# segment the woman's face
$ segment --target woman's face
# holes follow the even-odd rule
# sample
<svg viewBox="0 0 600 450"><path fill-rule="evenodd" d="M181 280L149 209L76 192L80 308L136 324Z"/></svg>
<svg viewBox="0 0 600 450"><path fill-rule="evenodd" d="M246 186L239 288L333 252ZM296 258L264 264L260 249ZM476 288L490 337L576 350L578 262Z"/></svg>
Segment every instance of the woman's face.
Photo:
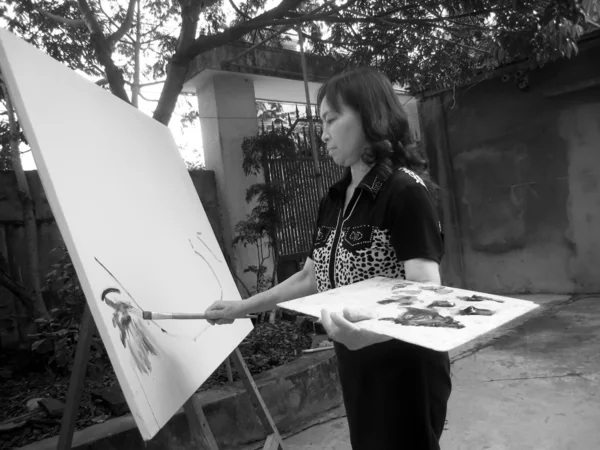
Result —
<svg viewBox="0 0 600 450"><path fill-rule="evenodd" d="M349 167L361 161L361 157L365 149L368 145L364 132L361 119L359 113L347 106L343 102L339 102L340 110L336 111L332 109L326 97L322 101L320 107L320 113L323 125L322 139L326 146L329 154L337 165L345 167Z"/></svg>

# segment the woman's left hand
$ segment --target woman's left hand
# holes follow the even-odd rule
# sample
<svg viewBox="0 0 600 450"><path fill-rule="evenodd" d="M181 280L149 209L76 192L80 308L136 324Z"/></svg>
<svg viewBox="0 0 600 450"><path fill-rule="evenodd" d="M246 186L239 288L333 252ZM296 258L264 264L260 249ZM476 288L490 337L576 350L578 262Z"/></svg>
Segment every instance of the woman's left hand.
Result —
<svg viewBox="0 0 600 450"><path fill-rule="evenodd" d="M346 307L341 315L335 312L330 312L324 308L321 312L321 322L330 338L335 341L346 346L349 350L357 350L374 344L391 340L392 338L359 328L352 321L357 317L356 313Z"/></svg>

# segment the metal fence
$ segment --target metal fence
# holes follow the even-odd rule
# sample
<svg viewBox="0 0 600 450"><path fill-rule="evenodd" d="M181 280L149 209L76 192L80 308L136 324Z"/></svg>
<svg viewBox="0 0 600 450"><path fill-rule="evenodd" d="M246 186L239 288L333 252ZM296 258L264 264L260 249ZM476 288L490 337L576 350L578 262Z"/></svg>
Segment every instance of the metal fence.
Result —
<svg viewBox="0 0 600 450"><path fill-rule="evenodd" d="M319 199L315 174L315 167L310 140L308 121L306 117L301 117L297 107L294 119L288 114L287 120L276 120L266 127L263 121L261 125L263 133L274 132L285 133L294 140L295 153L294 157L287 157L267 158L265 165L265 177L267 182L281 183L285 192L288 196L288 201L275 203L275 209L281 224L277 231L276 245L279 262L294 260L301 261L308 255L311 245L318 211ZM340 179L343 173L343 169L335 164L328 156L324 145L320 138L322 131L321 123L317 116L313 116L323 192L327 193L328 187Z"/></svg>
<svg viewBox="0 0 600 450"><path fill-rule="evenodd" d="M293 259L300 259L308 255L312 243L312 239L317 216L319 201L315 176L314 160L310 157L300 156L294 158L281 158L267 160L269 178L271 182L281 182L290 199L286 202L275 204L275 208L282 225L277 232L277 249L280 260ZM324 190L325 194L329 186L339 180L343 173L343 169L338 166L329 158L321 156L319 160L321 175Z"/></svg>

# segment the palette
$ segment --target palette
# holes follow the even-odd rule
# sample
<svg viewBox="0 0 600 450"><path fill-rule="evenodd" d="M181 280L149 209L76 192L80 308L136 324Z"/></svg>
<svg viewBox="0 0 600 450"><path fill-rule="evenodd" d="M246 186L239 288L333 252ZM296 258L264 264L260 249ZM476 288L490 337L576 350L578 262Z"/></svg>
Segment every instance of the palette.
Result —
<svg viewBox="0 0 600 450"><path fill-rule="evenodd" d="M320 318L322 309L338 312L342 312L344 308L361 308L376 318L361 321L356 323L360 328L376 332L390 337L438 351L449 351L501 326L533 310L539 306L533 302L514 298L449 287L382 277L374 278L280 304L281 308ZM391 320L400 316L406 312L412 312L411 308L435 311L449 320L458 323L457 327L441 327L406 325L398 324ZM475 308L485 311L485 315L462 315L461 311ZM454 306L431 306L436 302L450 302Z"/></svg>

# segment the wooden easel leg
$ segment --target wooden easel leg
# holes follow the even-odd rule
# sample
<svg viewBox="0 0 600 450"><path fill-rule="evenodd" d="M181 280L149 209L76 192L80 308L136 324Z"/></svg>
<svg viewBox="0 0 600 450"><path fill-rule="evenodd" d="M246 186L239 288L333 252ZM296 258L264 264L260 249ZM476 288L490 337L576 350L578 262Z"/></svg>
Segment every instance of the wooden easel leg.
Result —
<svg viewBox="0 0 600 450"><path fill-rule="evenodd" d="M268 435L263 450L275 450L279 449L284 450L284 446L283 441L258 389L246 365L239 349L237 347L232 354L232 359L248 393L258 416Z"/></svg>
<svg viewBox="0 0 600 450"><path fill-rule="evenodd" d="M95 326L91 312L86 302L82 318L72 373L70 378L65 409L62 419L61 427L57 446L57 450L71 450L72 442L82 391L83 391L86 372L93 335L95 330Z"/></svg>
<svg viewBox="0 0 600 450"><path fill-rule="evenodd" d="M191 436L193 441L199 450L219 450L217 443L213 435L201 405L200 405L194 393L191 397L183 406L188 422Z"/></svg>

